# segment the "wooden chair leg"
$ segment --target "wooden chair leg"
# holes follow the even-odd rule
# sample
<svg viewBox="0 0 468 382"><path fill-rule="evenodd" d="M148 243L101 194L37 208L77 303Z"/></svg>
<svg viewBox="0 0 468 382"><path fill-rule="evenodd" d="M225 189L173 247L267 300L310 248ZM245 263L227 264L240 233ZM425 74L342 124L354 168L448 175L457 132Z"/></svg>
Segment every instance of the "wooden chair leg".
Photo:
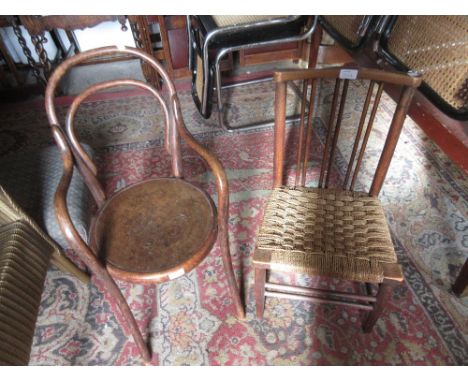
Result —
<svg viewBox="0 0 468 382"><path fill-rule="evenodd" d="M460 296L464 291L468 285L468 260L466 260L462 268L459 273L455 282L452 288L453 292L458 296Z"/></svg>
<svg viewBox="0 0 468 382"><path fill-rule="evenodd" d="M403 273L400 265L393 263L384 263L380 265L383 267L384 278L383 282L379 285L379 289L377 295L377 300L374 305L374 309L369 313L364 322L363 327L364 332L368 333L372 330L374 325L384 309L386 301L390 299L393 288L397 285L401 285L404 281Z"/></svg>
<svg viewBox="0 0 468 382"><path fill-rule="evenodd" d="M127 323L131 333L143 359L145 363L149 365L151 361L151 357L149 349L143 338L136 321L125 298L117 285L113 279L106 273L100 275L105 287L111 296L115 299L120 310L124 318Z"/></svg>
<svg viewBox="0 0 468 382"><path fill-rule="evenodd" d="M377 295L377 301L375 302L373 310L369 312L363 324L363 332L367 333L371 332L374 326L381 314L384 309L386 301L390 298L393 289L393 285L384 281L383 283L379 285L379 289Z"/></svg>
<svg viewBox="0 0 468 382"><path fill-rule="evenodd" d="M259 268L255 267L255 271L254 288L255 292L256 314L257 318L262 319L263 317L265 301L265 291L266 273L266 269Z"/></svg>
<svg viewBox="0 0 468 382"><path fill-rule="evenodd" d="M225 230L222 229L219 235L220 239L220 244L223 262L224 268L227 276L228 286L236 308L237 315L239 319L245 319L245 313L244 306L240 295L240 291L237 284L232 264L229 247L228 238Z"/></svg>

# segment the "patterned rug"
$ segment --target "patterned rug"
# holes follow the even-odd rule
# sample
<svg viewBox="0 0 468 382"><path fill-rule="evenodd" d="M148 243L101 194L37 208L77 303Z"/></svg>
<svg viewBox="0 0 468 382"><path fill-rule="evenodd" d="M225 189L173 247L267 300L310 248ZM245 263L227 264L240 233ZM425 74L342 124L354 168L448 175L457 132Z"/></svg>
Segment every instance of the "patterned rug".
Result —
<svg viewBox="0 0 468 382"><path fill-rule="evenodd" d="M199 267L186 276L158 286L145 286L119 283L140 326L151 343L154 365L468 365L468 297L457 298L450 293L450 287L467 256L468 240L468 180L411 120L407 120L381 195L397 252L406 280L405 284L395 290L384 314L371 334L363 334L360 325L362 317L360 312L350 308L267 298L264 320L254 318L253 281L251 257L266 198L272 181L272 129L263 129L232 134L216 130L216 114L207 123L201 119L193 106L189 92L181 92L185 123L201 142L217 154L225 168L230 182L230 245L236 272L245 292L247 315L246 321L236 320L217 246ZM121 327L115 303L97 282L86 285L52 267L46 280L31 356L31 365L138 365L142 362L130 335ZM169 172L169 161L162 148L161 133L157 132L159 115L148 96L136 95L86 103L83 107L78 124L81 135L98 149L99 170L107 193L111 194L127 184ZM28 144L43 145L52 143L42 109L1 111L3 141L2 150L12 152ZM267 83L237 90L230 96L230 119L234 125L270 114L274 89ZM200 159L184 146L185 175L213 195L215 189L212 177ZM344 114L344 129L340 139L340 151L335 164L335 178L339 180L345 170L344 163L349 155L347 123L358 119L355 105L350 101ZM370 144L369 155L380 148L393 103L385 96ZM353 285L328 279L298 277L294 281L301 285L327 286L352 291ZM324 140L325 126L320 118L315 118L313 163ZM322 110L330 104L331 85L324 83L319 105ZM288 131L288 141L294 150L298 127L290 127ZM357 104L365 95L359 85L350 89ZM369 159L359 181L364 184L374 163ZM288 163L288 175L294 177L294 164ZM288 279L289 275L273 274L275 278ZM309 174L308 182L316 180Z"/></svg>

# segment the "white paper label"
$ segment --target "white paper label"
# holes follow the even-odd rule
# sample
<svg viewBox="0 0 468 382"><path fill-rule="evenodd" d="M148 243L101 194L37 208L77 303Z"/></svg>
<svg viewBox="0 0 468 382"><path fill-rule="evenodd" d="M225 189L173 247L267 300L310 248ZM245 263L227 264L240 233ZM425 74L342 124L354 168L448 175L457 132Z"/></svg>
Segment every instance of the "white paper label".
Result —
<svg viewBox="0 0 468 382"><path fill-rule="evenodd" d="M172 280L185 274L185 273L184 269L180 269L180 270L173 272L168 275L169 279Z"/></svg>
<svg viewBox="0 0 468 382"><path fill-rule="evenodd" d="M340 72L339 78L342 79L348 79L353 80L357 78L358 74L358 70L354 69L341 69Z"/></svg>

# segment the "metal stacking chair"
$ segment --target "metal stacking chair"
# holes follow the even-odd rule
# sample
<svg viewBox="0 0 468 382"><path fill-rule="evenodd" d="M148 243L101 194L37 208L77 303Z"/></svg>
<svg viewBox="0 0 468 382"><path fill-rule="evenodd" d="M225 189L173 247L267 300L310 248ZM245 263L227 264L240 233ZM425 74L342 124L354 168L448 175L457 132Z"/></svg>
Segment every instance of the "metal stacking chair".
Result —
<svg viewBox="0 0 468 382"><path fill-rule="evenodd" d="M221 93L223 87L220 68L220 62L228 53L240 50L307 39L314 32L317 22L316 16L312 22L308 16L187 16L187 22L189 41L189 66L192 73L192 95L195 103L201 115L207 120L211 115L212 107L213 90L217 91L216 96L218 115L218 122L221 129L230 131L242 128L258 127L270 124L265 122L236 127L232 127L225 123L224 108ZM238 82L233 86L238 86L271 80L271 76L257 80Z"/></svg>
<svg viewBox="0 0 468 382"><path fill-rule="evenodd" d="M421 77L386 72L382 70L338 68L284 71L276 72L274 78L276 85L273 189L267 201L263 222L259 231L254 256L256 313L259 318L263 316L265 297L301 299L319 303L332 303L367 310L369 314L364 324L364 331L371 331L393 287L403 282L403 275L396 256L382 207L377 197L380 191L399 137L408 108L416 88L421 82ZM368 192L353 191L385 83L399 85L403 88ZM346 174L339 185L331 183L344 109L350 80L359 80L361 88L368 81L369 87L356 132L349 163ZM316 187L304 187L312 140L312 121L315 94L320 79L336 82L328 121L325 146L320 164L320 170ZM293 186L285 185L284 161L286 136L285 121L286 99L286 88L289 81L303 81L303 90L295 182ZM365 294L339 291L327 291L267 281L267 273L275 271L314 276L323 276L361 283L368 287ZM378 284L378 292L374 294L371 284ZM367 116L372 103L371 114ZM368 116L367 127L363 132ZM311 105L307 113L307 105Z"/></svg>

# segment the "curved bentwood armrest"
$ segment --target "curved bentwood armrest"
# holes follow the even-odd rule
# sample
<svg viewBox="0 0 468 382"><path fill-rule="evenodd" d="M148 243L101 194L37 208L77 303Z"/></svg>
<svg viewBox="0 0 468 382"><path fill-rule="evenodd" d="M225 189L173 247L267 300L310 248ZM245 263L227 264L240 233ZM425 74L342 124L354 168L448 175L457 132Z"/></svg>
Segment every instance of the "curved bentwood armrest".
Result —
<svg viewBox="0 0 468 382"><path fill-rule="evenodd" d="M52 124L51 128L61 154L64 166L64 170L56 191L54 202L59 225L66 239L74 250L81 254L80 258L82 259L89 270L102 282L109 292L116 298L117 306L128 321L133 337L139 348L146 363L151 362L151 356L144 340L141 334L138 330L138 326L134 317L131 312L129 307L118 286L102 265L97 257L83 240L74 225L69 213L67 203L67 193L72 178L74 165L72 152L68 145L64 134L57 124Z"/></svg>
<svg viewBox="0 0 468 382"><path fill-rule="evenodd" d="M67 196L70 183L73 175L74 167L73 155L69 147L64 134L58 125L54 124L51 127L53 135L59 149L63 164L63 172L56 190L54 201L57 219L60 227L66 239L75 251L82 251L85 255L84 260L88 268L93 269L97 264L97 259L83 240L79 234L71 218L67 204Z"/></svg>
<svg viewBox="0 0 468 382"><path fill-rule="evenodd" d="M207 164L212 171L216 180L216 186L218 194L218 217L221 222L224 212L227 216L229 201L229 194L227 176L221 163L217 157L207 148L199 144L187 129L183 120L179 101L177 95L173 95L171 102L173 106L176 127L181 137Z"/></svg>
<svg viewBox="0 0 468 382"><path fill-rule="evenodd" d="M209 150L205 147L201 145L195 140L186 127L183 120L177 95L174 95L171 100L174 112L175 124L179 134L184 140L206 163L213 173L216 181L216 186L218 197L217 209L218 227L218 238L221 251L221 257L228 276L228 287L234 297L238 317L245 318L245 311L243 307L235 280L234 271L229 249L228 221L229 213L229 193L227 176L221 163L217 157Z"/></svg>
<svg viewBox="0 0 468 382"><path fill-rule="evenodd" d="M74 99L66 118L65 140L70 146L77 165L98 206L102 206L105 198L104 192L97 179L97 169L75 135L73 121L75 115L81 103L88 97L98 91L118 86L136 86L147 90L158 100L163 109L166 126L166 137L165 141L166 147L172 158L172 172L175 177L182 177L181 166L180 148L176 129L173 125L172 112L158 91L144 82L128 79L109 81L91 86ZM167 87L170 99L175 92L175 88L161 64L151 56L135 48L113 46L90 50L76 55L68 59L58 66L49 80L45 96L45 106L50 125L60 126L55 109L54 100L55 90L64 74L77 64L99 56L120 53L124 53L136 56L149 63L157 73L161 76Z"/></svg>

